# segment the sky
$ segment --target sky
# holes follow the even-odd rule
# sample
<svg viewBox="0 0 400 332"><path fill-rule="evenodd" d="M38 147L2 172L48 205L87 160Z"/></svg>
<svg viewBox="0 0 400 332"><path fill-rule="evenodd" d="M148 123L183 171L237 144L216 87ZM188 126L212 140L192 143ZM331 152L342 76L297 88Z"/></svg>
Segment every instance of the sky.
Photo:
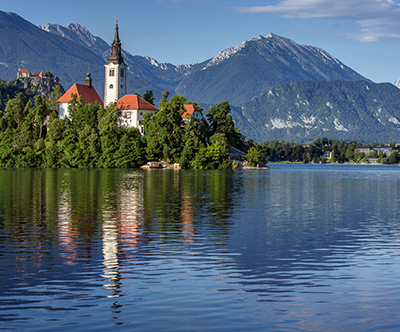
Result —
<svg viewBox="0 0 400 332"><path fill-rule="evenodd" d="M133 55L149 56L160 62L166 62L179 65L205 61L218 54L221 50L238 45L259 35L267 36L271 32L277 35L288 38L299 44L315 46L323 49L360 74L375 82L393 82L400 77L400 0L226 0L121 0L117 1L95 0L71 0L64 2L57 2L53 0L19 0L0 5L0 10L16 13L37 26L47 23L65 25L72 23L78 23L84 26L93 34L111 44L114 34L115 23L118 19L122 47Z"/></svg>

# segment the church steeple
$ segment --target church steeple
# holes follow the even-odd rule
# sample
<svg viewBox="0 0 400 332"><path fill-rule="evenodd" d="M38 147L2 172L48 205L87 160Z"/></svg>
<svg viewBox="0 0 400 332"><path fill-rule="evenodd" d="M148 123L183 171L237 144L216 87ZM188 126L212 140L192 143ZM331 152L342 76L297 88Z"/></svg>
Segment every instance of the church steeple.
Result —
<svg viewBox="0 0 400 332"><path fill-rule="evenodd" d="M116 64L118 63L119 64L123 63L123 58L121 54L121 43L119 37L119 33L118 20L116 23L114 41L113 39L111 54L108 61Z"/></svg>
<svg viewBox="0 0 400 332"><path fill-rule="evenodd" d="M126 83L126 79L127 67L122 56L121 42L119 38L119 33L118 20L116 23L114 39L111 48L111 54L108 62L105 66L105 82L104 105L107 106L117 101L127 93Z"/></svg>

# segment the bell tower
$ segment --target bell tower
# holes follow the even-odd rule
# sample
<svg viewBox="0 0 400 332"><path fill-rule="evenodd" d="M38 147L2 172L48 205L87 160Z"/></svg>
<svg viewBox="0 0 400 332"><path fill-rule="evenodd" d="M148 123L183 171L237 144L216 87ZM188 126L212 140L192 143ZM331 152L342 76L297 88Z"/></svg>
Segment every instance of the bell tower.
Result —
<svg viewBox="0 0 400 332"><path fill-rule="evenodd" d="M111 50L111 54L105 67L105 82L104 105L105 107L115 102L119 99L126 94L126 65L121 54L121 43L119 39L119 35L118 20L115 29L115 34Z"/></svg>

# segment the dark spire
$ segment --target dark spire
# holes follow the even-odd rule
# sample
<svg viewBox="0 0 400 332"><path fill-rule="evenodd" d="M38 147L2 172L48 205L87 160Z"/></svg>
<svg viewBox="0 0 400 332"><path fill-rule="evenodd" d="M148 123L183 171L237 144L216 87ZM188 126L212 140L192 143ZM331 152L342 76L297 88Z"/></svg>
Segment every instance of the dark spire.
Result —
<svg viewBox="0 0 400 332"><path fill-rule="evenodd" d="M121 54L121 43L119 39L119 35L118 20L116 23L114 40L113 41L112 46L111 55L109 58L109 62L117 63L121 63L123 62L123 58Z"/></svg>
<svg viewBox="0 0 400 332"><path fill-rule="evenodd" d="M120 42L119 37L119 32L118 21L116 21L116 26L115 30L114 43L115 41Z"/></svg>
<svg viewBox="0 0 400 332"><path fill-rule="evenodd" d="M88 68L88 72L85 80L85 85L89 87L90 89L92 86L92 82L91 75L89 70Z"/></svg>

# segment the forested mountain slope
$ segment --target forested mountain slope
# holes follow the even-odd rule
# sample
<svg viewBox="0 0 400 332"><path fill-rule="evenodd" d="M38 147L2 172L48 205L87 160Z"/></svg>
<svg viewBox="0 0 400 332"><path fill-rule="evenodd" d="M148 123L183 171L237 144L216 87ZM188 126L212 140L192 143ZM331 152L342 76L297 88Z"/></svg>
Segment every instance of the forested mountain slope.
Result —
<svg viewBox="0 0 400 332"><path fill-rule="evenodd" d="M259 141L271 140L275 139L299 142L309 142L318 137L328 137L332 139L338 139L355 140L363 142L370 142L374 141L385 142L397 141L400 133L400 90L390 83L378 84L362 81L332 81L328 82L320 81L304 81L278 85L234 109L233 115L237 125L247 137Z"/></svg>

